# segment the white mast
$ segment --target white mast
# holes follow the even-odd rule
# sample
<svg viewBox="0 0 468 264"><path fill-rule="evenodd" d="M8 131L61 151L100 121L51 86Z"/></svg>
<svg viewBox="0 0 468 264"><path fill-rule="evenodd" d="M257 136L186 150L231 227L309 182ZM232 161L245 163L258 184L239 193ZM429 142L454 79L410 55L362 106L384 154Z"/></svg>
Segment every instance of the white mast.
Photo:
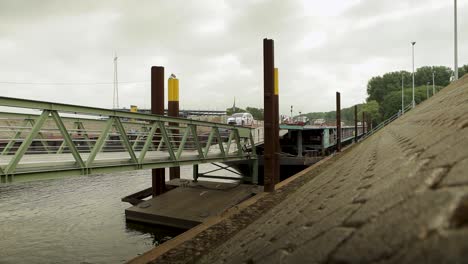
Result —
<svg viewBox="0 0 468 264"><path fill-rule="evenodd" d="M119 104L118 87L118 81L117 64L117 60L118 58L116 53L114 53L114 83L113 100L113 107L114 109L118 109L119 108Z"/></svg>

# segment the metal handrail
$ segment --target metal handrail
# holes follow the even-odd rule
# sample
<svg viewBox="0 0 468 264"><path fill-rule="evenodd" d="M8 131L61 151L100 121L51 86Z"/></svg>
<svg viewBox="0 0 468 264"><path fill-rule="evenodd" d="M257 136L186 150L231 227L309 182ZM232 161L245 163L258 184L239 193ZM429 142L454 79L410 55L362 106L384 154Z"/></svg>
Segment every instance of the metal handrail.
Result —
<svg viewBox="0 0 468 264"><path fill-rule="evenodd" d="M408 104L404 109L404 111L399 110L398 112L387 119L383 121L375 127L373 127L370 131L366 133L362 136L361 140L363 140L368 137L375 133L379 130L384 127L398 118L402 116L412 109L412 104Z"/></svg>
<svg viewBox="0 0 468 264"><path fill-rule="evenodd" d="M247 150L244 146L254 143L251 128L189 119L112 110L106 109L4 97L0 97L0 106L9 110L5 112L0 112L0 162L0 182L10 181L17 176L53 174L74 175L85 175L93 173L170 167L211 162L218 162L238 160L257 160L255 149ZM17 113L18 108L38 111L42 114L31 114ZM77 118L65 116L70 113L78 114L82 117Z"/></svg>

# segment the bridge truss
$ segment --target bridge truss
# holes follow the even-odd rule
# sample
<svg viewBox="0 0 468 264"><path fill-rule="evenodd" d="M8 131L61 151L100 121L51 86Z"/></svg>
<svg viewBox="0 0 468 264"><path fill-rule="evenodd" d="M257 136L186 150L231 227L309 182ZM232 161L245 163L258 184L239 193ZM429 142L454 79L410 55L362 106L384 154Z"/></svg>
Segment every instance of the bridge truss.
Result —
<svg viewBox="0 0 468 264"><path fill-rule="evenodd" d="M257 157L254 148L247 148L255 143L250 128L186 119L73 105L4 97L0 97L0 140L0 182L22 181L48 178L56 176L79 175L180 166L239 160L252 160L252 173L246 179L257 182Z"/></svg>

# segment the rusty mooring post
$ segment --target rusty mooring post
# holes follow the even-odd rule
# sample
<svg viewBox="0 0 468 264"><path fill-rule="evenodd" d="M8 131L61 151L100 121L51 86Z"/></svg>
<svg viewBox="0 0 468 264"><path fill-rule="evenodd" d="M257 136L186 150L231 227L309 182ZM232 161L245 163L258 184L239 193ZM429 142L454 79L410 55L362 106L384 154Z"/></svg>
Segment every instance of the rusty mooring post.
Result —
<svg viewBox="0 0 468 264"><path fill-rule="evenodd" d="M164 115L164 67L156 66L151 67L151 114ZM152 193L153 197L157 196L165 192L165 168L159 168L157 169L152 169ZM154 137L157 139L161 140L160 138Z"/></svg>
<svg viewBox="0 0 468 264"><path fill-rule="evenodd" d="M355 142L359 141L358 140L358 112L357 105L355 105L354 110L354 115L355 127L354 131L355 129Z"/></svg>
<svg viewBox="0 0 468 264"><path fill-rule="evenodd" d="M274 176L274 184L276 185L280 180L280 162L279 153L281 153L281 148L279 140L279 73L278 68L274 68L274 107L275 113L274 118L275 116L274 125L274 130L275 134L274 139L276 147L275 155L274 162L275 160L274 171L275 175Z"/></svg>
<svg viewBox="0 0 468 264"><path fill-rule="evenodd" d="M168 116L177 117L179 116L179 80L175 76L171 75L171 76L168 80ZM176 178L180 178L180 167L176 166L178 167L173 167L169 168L169 177L171 180ZM178 146L177 141L178 143L181 139L179 134L179 130L173 130L173 138L175 142L173 143L173 147L177 148ZM170 123L170 126L177 126L177 123Z"/></svg>
<svg viewBox="0 0 468 264"><path fill-rule="evenodd" d="M264 190L267 192L271 192L275 190L275 177L277 174L275 170L277 169L276 164L276 149L277 147L275 143L277 141L276 134L277 136L276 130L278 130L278 123L275 122L276 120L275 116L277 112L275 108L274 83L274 41L270 39L264 39L263 42L264 75Z"/></svg>
<svg viewBox="0 0 468 264"><path fill-rule="evenodd" d="M341 140L342 136L341 125L341 114L340 97L340 93L338 92L336 92L336 120L337 138L337 151L340 152L341 150Z"/></svg>

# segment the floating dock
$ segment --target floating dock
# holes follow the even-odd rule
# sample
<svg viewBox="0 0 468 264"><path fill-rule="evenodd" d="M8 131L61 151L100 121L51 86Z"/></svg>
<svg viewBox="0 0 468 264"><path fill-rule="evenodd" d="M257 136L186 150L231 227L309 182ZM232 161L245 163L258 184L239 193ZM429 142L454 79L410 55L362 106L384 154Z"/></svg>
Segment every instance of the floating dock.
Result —
<svg viewBox="0 0 468 264"><path fill-rule="evenodd" d="M126 220L167 226L184 229L189 229L201 223L210 216L218 216L230 208L262 191L261 187L243 184L200 181L196 182L182 179L175 179L165 184L177 187L161 195L142 202L125 210Z"/></svg>

